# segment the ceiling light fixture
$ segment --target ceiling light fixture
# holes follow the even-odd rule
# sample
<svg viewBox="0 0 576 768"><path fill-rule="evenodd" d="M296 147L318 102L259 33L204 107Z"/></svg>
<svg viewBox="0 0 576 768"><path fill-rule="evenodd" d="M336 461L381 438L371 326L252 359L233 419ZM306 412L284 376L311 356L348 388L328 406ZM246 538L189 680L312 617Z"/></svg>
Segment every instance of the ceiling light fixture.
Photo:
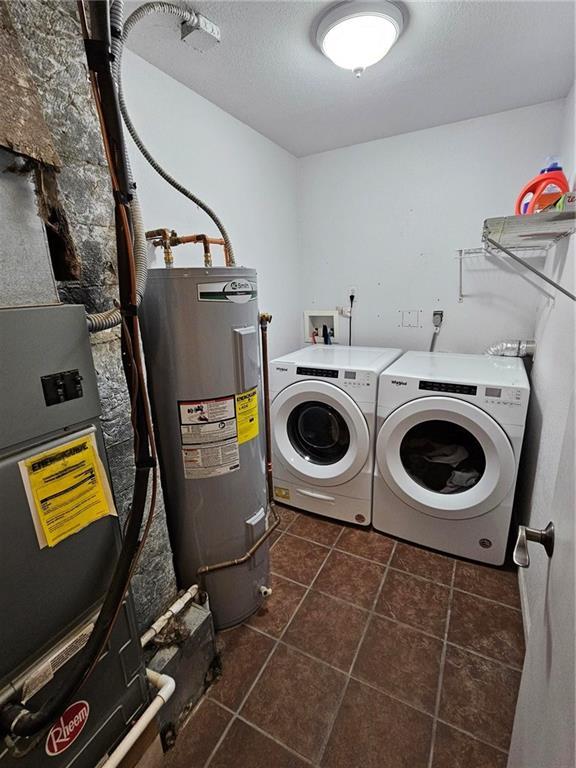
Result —
<svg viewBox="0 0 576 768"><path fill-rule="evenodd" d="M333 6L320 20L316 34L317 43L320 49L333 63L342 68L350 70L359 78L367 67L374 65L387 54L402 32L403 24L403 17L399 8L386 0L378 2L357 2L353 0Z"/></svg>

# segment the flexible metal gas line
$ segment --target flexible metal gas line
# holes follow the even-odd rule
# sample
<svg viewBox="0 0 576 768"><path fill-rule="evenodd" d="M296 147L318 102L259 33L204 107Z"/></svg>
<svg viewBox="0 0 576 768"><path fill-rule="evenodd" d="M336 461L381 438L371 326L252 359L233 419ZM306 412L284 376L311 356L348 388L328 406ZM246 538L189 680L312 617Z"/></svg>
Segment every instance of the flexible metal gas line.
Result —
<svg viewBox="0 0 576 768"><path fill-rule="evenodd" d="M114 60L114 72L118 88L118 96L120 108L124 122L134 142L147 161L162 178L175 189L203 210L212 220L222 235L230 267L235 265L234 253L229 236L222 222L214 210L198 197L172 177L152 156L141 139L130 117L123 94L121 69L123 46L135 25L144 18L155 13L167 13L175 16L183 22L193 25L197 24L197 16L193 11L189 11L166 2L150 2L141 6L131 14L123 25L123 0L115 0L111 7L111 21L113 32L116 36L113 44Z"/></svg>

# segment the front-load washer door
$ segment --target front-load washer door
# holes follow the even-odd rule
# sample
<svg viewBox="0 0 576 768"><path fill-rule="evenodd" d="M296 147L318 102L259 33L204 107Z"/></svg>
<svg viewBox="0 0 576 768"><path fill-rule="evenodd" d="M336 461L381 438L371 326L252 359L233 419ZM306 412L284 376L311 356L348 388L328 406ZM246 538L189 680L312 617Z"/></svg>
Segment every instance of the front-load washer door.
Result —
<svg viewBox="0 0 576 768"><path fill-rule="evenodd" d="M464 519L478 516L494 508L506 497L513 485L516 467L514 453L509 439L498 423L484 411L469 402L447 397L425 397L404 404L391 413L383 423L377 438L376 455L379 471L393 492L414 509L433 516L446 519Z"/></svg>
<svg viewBox="0 0 576 768"><path fill-rule="evenodd" d="M280 456L298 478L317 485L329 486L341 484L353 478L362 469L369 457L370 445L370 435L366 420L359 407L347 393L327 382L310 380L295 383L280 392L273 401L271 407L273 445L275 454Z"/></svg>

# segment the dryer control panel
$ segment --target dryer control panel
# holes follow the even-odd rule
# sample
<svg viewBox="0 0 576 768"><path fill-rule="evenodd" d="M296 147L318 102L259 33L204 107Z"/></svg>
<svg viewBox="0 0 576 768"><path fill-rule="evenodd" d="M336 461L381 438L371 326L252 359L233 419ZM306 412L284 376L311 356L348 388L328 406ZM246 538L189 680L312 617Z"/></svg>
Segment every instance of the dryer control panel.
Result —
<svg viewBox="0 0 576 768"><path fill-rule="evenodd" d="M485 387L484 392L485 398L484 402L487 404L492 404L505 405L511 407L516 406L520 406L523 404L522 389L515 388Z"/></svg>
<svg viewBox="0 0 576 768"><path fill-rule="evenodd" d="M445 382L421 380L419 383L419 389L422 390L435 391L447 393L471 395L477 395L477 387L472 385Z"/></svg>

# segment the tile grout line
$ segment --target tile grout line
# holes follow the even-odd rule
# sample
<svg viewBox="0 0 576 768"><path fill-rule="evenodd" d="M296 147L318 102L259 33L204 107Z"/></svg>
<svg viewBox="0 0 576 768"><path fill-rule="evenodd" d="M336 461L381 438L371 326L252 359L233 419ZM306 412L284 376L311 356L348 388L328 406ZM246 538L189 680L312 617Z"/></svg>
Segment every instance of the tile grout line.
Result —
<svg viewBox="0 0 576 768"><path fill-rule="evenodd" d="M338 544L347 528L343 525L333 543L329 545L288 531L300 517L297 513L271 546L270 551L287 533L290 537L303 540L326 549L326 554L309 586L276 572L280 578L303 587L305 591L280 635L275 637L260 629L247 624L249 628L273 640L273 645L259 672L235 711L213 699L211 700L233 715L204 765L208 768L236 718L249 725L308 764L316 767L322 759L351 680L355 680L385 695L430 717L430 713L353 675L353 669L369 627L374 616L389 620L438 640L438 636L421 629L376 612L375 608L390 571L404 573L416 579L437 584L449 590L449 607L444 635L437 694L429 759L429 768L432 764L437 724L446 722L439 716L439 709L445 661L448 646L452 646L518 672L519 668L453 643L449 643L447 639L454 592L460 592L517 611L513 606L455 587L457 560L453 558L453 567L450 585L406 571L391 565L399 541L390 537L386 537L394 543L386 564L339 548ZM341 696L319 754L318 763L305 757L245 718L240 713L250 695L262 676L279 645L299 652L314 661L318 662L347 677ZM341 553L384 568L384 573L371 607L367 609L338 596L316 590L317 592L354 607L367 613L366 623L351 664L347 672L286 642L284 637L305 600L313 588L332 551ZM469 736L477 741L506 754L505 750L477 736L447 722L448 726Z"/></svg>
<svg viewBox="0 0 576 768"><path fill-rule="evenodd" d="M445 725L450 728L471 738L476 741L497 751L505 755L508 755L508 751L499 746L498 746L475 734L449 722L439 717L438 722Z"/></svg>
<svg viewBox="0 0 576 768"><path fill-rule="evenodd" d="M396 548L396 541L390 553L388 563L384 566L384 570L381 581L379 585L371 605L370 609L367 609L368 617L363 633L352 662L348 671L348 674L351 678L353 669L360 651L361 646L373 617L374 616L380 616L376 613L375 609L386 581L390 569L390 565Z"/></svg>
<svg viewBox="0 0 576 768"><path fill-rule="evenodd" d="M522 673L523 666L518 666L501 660L501 659L481 653L465 646L460 645L450 641L446 641L447 646L452 647L476 657L496 664L504 668L519 674Z"/></svg>
<svg viewBox="0 0 576 768"><path fill-rule="evenodd" d="M226 705L211 699L208 700L221 708L231 715L231 720L237 720L249 726L291 753L302 761L316 768L315 763L281 742L276 738L262 729L261 727L253 723L240 714L236 712Z"/></svg>
<svg viewBox="0 0 576 768"><path fill-rule="evenodd" d="M433 716L429 755L428 762L428 768L432 768L433 762L437 728L442 692L446 657L448 644L447 640L448 636L451 615L454 586L456 571L456 561L454 561L451 580L448 604L441 655L436 696Z"/></svg>
<svg viewBox="0 0 576 768"><path fill-rule="evenodd" d="M385 696L430 718L433 719L433 715L430 711L391 692L379 687L364 679L356 676L352 673L348 674L340 668L333 665L328 662L290 644L282 638L278 643L340 674L350 678L350 680L360 683L374 691ZM503 748L496 745L471 732L468 731L448 721L438 717L438 721L475 739L475 740L500 751L507 753ZM259 633L275 641L275 639L264 631L250 627ZM213 699L210 699L231 712L228 707ZM377 619L382 617L378 614L374 614ZM436 637L435 640L443 642ZM409 625L403 625L412 629ZM494 659L486 659L490 662Z"/></svg>
<svg viewBox="0 0 576 768"><path fill-rule="evenodd" d="M283 749L299 759L301 761L315 768L317 768L317 764L312 760L303 755L279 740L274 736L263 729L259 726L253 723L240 714L237 714L234 719L238 720L261 734L272 741Z"/></svg>
<svg viewBox="0 0 576 768"><path fill-rule="evenodd" d="M521 608L477 593L454 586L455 591L482 599L487 601L515 611L521 613ZM437 584L448 589L450 585L432 578L411 572L393 565L389 562L388 567L395 572L406 574L416 579ZM339 548L335 546L334 550L371 563L382 565L380 561L365 557ZM432 554L437 554L448 559L453 559L454 563L462 562L469 565L468 561L461 561L448 555L432 552ZM395 547L400 541L387 537L394 542ZM304 538L292 533L289 535L299 538ZM502 573L508 573L508 571L502 571Z"/></svg>
<svg viewBox="0 0 576 768"><path fill-rule="evenodd" d="M390 564L386 564L379 561L362 557L353 553L342 550L334 546L333 551L350 556L380 567L388 568L394 572L409 576L415 579L440 586L447 590L450 590L450 585L443 582L425 577L399 568ZM467 595L511 610L521 614L521 608L517 608L509 604L498 601L473 592L468 591L454 586L452 591ZM282 574L273 572L278 576L292 583L302 586L306 585ZM292 536L317 545L325 548L327 545L290 534ZM344 598L338 597L338 599L353 605L358 605L349 601ZM321 590L317 591L327 594ZM436 634L432 636L438 637ZM278 540L275 541L274 546ZM425 632L427 630L420 630Z"/></svg>
<svg viewBox="0 0 576 768"><path fill-rule="evenodd" d="M384 571L370 609L367 612L366 622L358 642L353 658L346 674L346 681L338 704L335 710L333 718L320 750L318 763L320 764L323 758L331 736L339 713L352 678L352 672L369 627L374 614L374 610L379 598L389 570L389 566L396 548L396 542L395 540L388 559L388 563L384 567Z"/></svg>
<svg viewBox="0 0 576 768"><path fill-rule="evenodd" d="M508 754L508 751L465 729L439 717L438 722L473 739L474 740L503 754ZM423 710L398 698L392 694L385 692L358 678L351 676L350 681L360 682L378 693L382 693L390 698L423 714L431 718L431 715ZM268 734L264 731L247 720L241 715L236 715L235 711L226 705L213 699L206 699L211 703L221 708L233 716L260 731L277 743L284 747L284 744ZM202 696L194 710L198 709L204 698ZM301 759L310 762L307 757L306 759L298 753L294 753ZM336 668L331 667L337 671L342 672ZM329 666L326 662L320 662ZM189 717L185 724L187 724L190 718Z"/></svg>
<svg viewBox="0 0 576 768"><path fill-rule="evenodd" d="M331 547L327 548L327 552L314 577L306 589L294 612L284 628L273 644L262 666L245 695L240 702L233 716L221 735L207 760L204 764L204 768L208 768L213 758L223 742L233 723L236 719L240 719L240 713L245 704L267 667L272 656L275 652L296 615L310 591L319 574L326 562L336 543L342 535L344 529L342 528ZM261 731L285 748L287 746L278 741L267 732ZM289 526L293 524L296 518L289 523ZM250 629L255 630L251 626Z"/></svg>
<svg viewBox="0 0 576 768"><path fill-rule="evenodd" d="M502 601L482 595L478 593L458 587L454 584L454 589L459 592L481 598L487 601L521 612L521 606L511 605ZM342 526L342 530L365 530L368 532L375 532L394 543L394 549L399 543L404 543L410 546L416 546L412 543L397 539L384 533L377 532L369 526L365 528L351 528L340 522ZM406 573L415 578L439 584L446 587L451 586L439 581L428 577L412 573L396 566L391 565L391 560L387 563L391 569L402 573ZM466 565L473 565L478 563L464 559L422 548L425 551L443 558L452 560L457 564L460 562ZM284 533L289 532L293 537L310 541L323 546L328 546L295 533L287 531L299 516L307 518L307 514L295 513L296 517L289 523L287 527L280 532ZM340 549L336 546L340 535L336 542L332 547L337 551L372 563L382 564L381 562L355 553ZM512 571L504 570L481 563L478 564L482 567L485 567L492 572L496 574L513 573ZM417 550L421 548L416 545Z"/></svg>
<svg viewBox="0 0 576 768"><path fill-rule="evenodd" d="M404 622L373 610L368 609L321 590L313 590L317 593L367 614L369 618L374 617L387 621L423 635L433 640L444 642L443 636L436 635L426 630ZM522 667L511 664L494 657L483 654L468 647L450 641L446 641L448 646L474 656L496 664L504 668L517 673L522 673ZM262 628L248 624L251 629L275 641L279 638ZM314 658L336 669L342 670L317 657L311 655L289 642L282 640L284 644ZM291 582L300 586L304 586L296 582ZM389 570L384 566L386 574Z"/></svg>

